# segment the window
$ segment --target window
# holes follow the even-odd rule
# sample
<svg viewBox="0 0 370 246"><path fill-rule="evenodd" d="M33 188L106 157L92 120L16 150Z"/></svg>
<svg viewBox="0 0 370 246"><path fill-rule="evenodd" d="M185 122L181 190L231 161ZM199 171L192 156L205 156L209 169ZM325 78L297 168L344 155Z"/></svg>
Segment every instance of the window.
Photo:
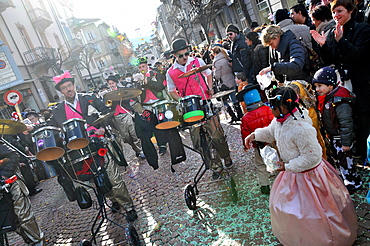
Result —
<svg viewBox="0 0 370 246"><path fill-rule="evenodd" d="M97 54L98 53L102 52L102 50L100 44L96 44L95 43L94 48Z"/></svg>
<svg viewBox="0 0 370 246"><path fill-rule="evenodd" d="M269 3L265 0L256 0L257 6L261 20L262 23L270 23L270 20L268 19L268 15L270 12L268 4Z"/></svg>
<svg viewBox="0 0 370 246"><path fill-rule="evenodd" d="M104 60L102 59L103 60L99 60L98 63L98 67L100 68L104 68L106 65Z"/></svg>
<svg viewBox="0 0 370 246"><path fill-rule="evenodd" d="M18 26L18 29L20 33L22 39L27 49L27 50L31 50L33 47L32 42L30 40L27 32L23 26Z"/></svg>
<svg viewBox="0 0 370 246"><path fill-rule="evenodd" d="M54 37L59 48L61 45L62 45L59 37L56 33L54 33Z"/></svg>
<svg viewBox="0 0 370 246"><path fill-rule="evenodd" d="M241 6L239 1L237 1L235 2L236 6L236 10L238 15L243 15L242 7Z"/></svg>
<svg viewBox="0 0 370 246"><path fill-rule="evenodd" d="M93 31L89 31L91 32L87 32L86 35L87 40L92 40L96 38L96 37Z"/></svg>

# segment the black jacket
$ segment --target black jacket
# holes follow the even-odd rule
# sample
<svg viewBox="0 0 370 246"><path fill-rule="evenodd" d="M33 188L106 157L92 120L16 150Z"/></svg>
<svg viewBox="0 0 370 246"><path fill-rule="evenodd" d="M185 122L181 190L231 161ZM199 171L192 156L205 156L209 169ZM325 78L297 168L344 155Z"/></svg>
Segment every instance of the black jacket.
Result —
<svg viewBox="0 0 370 246"><path fill-rule="evenodd" d="M110 109L99 99L94 95L92 94L83 94L77 93L78 99L80 103L82 114L83 118L86 120L87 124L91 124L100 116L97 114L93 114L89 116L88 113L88 108L90 104L93 107L102 114L106 114L109 113ZM49 125L57 126L58 127L62 127L63 122L67 121L66 120L65 103L64 101L60 103L53 109L53 114L51 118L49 119L48 124Z"/></svg>
<svg viewBox="0 0 370 246"><path fill-rule="evenodd" d="M260 71L264 68L268 67L269 65L269 50L267 46L263 46L262 44L257 44L254 49L252 58L253 62L253 75L254 77L259 74Z"/></svg>
<svg viewBox="0 0 370 246"><path fill-rule="evenodd" d="M146 97L146 89L149 89L158 99L163 100L164 100L163 92L161 91L166 87L163 85L163 81L161 82L156 79L156 73L152 71L149 71L150 75L151 76L147 78L148 83L143 85L141 85L142 92L141 97L142 104Z"/></svg>
<svg viewBox="0 0 370 246"><path fill-rule="evenodd" d="M14 151L10 148L4 144L3 144L0 139L0 160L4 160L6 158L9 160L2 162L4 163L0 163L0 176L4 176L8 178L16 174L16 172L18 168L19 159L19 155Z"/></svg>
<svg viewBox="0 0 370 246"><path fill-rule="evenodd" d="M356 103L355 108L360 112L370 112L370 72L369 74L370 61L369 57L370 53L370 25L363 23L357 23L352 19L343 26L344 33L342 38L337 43L334 37L334 29L329 31L326 42L321 48L322 57L325 65L329 65L334 64L336 69L338 69L341 75L341 79L344 80L351 79L354 94L356 95ZM348 73L344 72L348 69Z"/></svg>
<svg viewBox="0 0 370 246"><path fill-rule="evenodd" d="M237 72L244 72L244 74L248 77L249 77L252 66L252 59L250 49L246 43L245 42L245 36L242 34L238 34L235 39L232 43L231 45L232 61L232 70L234 73Z"/></svg>
<svg viewBox="0 0 370 246"><path fill-rule="evenodd" d="M309 62L307 53L305 48L298 39L297 41L295 34L292 31L288 30L280 37L279 45L276 51L270 48L270 54L269 52L271 68L274 73L276 77L280 82L284 82L284 75L287 81L298 80L304 80L309 81L311 80L307 72L309 69Z"/></svg>

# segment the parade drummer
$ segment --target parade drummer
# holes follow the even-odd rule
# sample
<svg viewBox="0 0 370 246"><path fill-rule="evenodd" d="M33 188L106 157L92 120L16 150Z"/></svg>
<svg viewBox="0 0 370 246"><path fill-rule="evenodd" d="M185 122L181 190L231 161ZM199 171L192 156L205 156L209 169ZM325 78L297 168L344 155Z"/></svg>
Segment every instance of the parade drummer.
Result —
<svg viewBox="0 0 370 246"><path fill-rule="evenodd" d="M53 116L49 119L49 124L61 128L64 122L70 119L77 118L86 120L87 124L90 124L99 117L98 112L105 114L109 112L109 108L106 107L104 103L95 96L91 94L86 94L76 93L74 79L67 70L65 73L59 76L53 77L53 79L56 83L55 88L63 94L65 100L58 104L53 110ZM109 179L113 187L111 191L106 194L107 196L112 202L113 211L118 210L120 206L126 210L128 220L133 221L137 219L137 215L134 209L133 202L129 194L125 184L119 172L117 164L113 160L111 157L109 160L104 166ZM62 186L67 195L68 199L72 201L76 199L75 189L72 181L69 175L65 172L64 168L59 165L59 174L58 181ZM90 125L87 129L88 132L94 131L94 135L104 135L105 130L101 127L98 129ZM97 155L93 156L97 163L104 163L104 158ZM79 173L84 171L88 174L90 167L83 167L87 164L85 161Z"/></svg>
<svg viewBox="0 0 370 246"><path fill-rule="evenodd" d="M12 199L14 208L14 212L17 217L17 225L16 232L22 237L24 241L27 245L31 245L40 246L45 245L44 235L37 223L34 215L31 209L31 204L30 200L28 196L29 192L25 184L21 179L17 179L14 183L12 183L9 189ZM15 175L21 178L21 175L16 173L18 172L19 156L16 152L9 147L4 144L5 143L0 142L0 175L1 179L7 179Z"/></svg>
<svg viewBox="0 0 370 246"><path fill-rule="evenodd" d="M152 111L152 106L153 104L165 99L163 93L165 86L162 81L158 81L157 78L156 73L149 68L147 60L145 57L139 59L139 63L138 68L141 75L142 73L142 79L138 83L140 84L142 92L141 97L141 103L144 109ZM167 140L165 131L156 129L154 129L154 134L156 138L159 149L159 155L164 155L167 151L167 147L166 147L168 140Z"/></svg>
<svg viewBox="0 0 370 246"><path fill-rule="evenodd" d="M176 101L183 97L191 95L196 95L201 96L205 103L210 103L210 99L213 94L212 86L212 71L209 69L202 71L202 75L198 74L194 74L187 77L180 78L178 77L194 68L200 67L206 65L202 59L194 57L190 57L189 46L184 39L178 39L172 42L172 51L171 51L175 58L175 62L168 70L166 76L168 90L170 94ZM218 154L215 159L211 161L211 167L214 171L212 178L216 179L219 178L222 171L222 162L220 158L224 159L225 167L232 167L232 162L228 145L222 128L219 121L218 115L214 115L203 125L208 133L209 132L212 138L212 143ZM190 132L193 144L199 151L203 151L200 147L199 127L191 128ZM205 81L203 78L204 75Z"/></svg>
<svg viewBox="0 0 370 246"><path fill-rule="evenodd" d="M145 156L143 152L140 139L136 136L134 121L133 119L134 115L134 110L132 107L133 104L139 103L132 99L128 99L130 100L114 101L112 103L112 108L115 112L114 114L115 122L119 130L119 134L124 142L130 144L132 148L135 152L137 157L140 157L141 159L145 159ZM118 79L114 76L110 76L107 78L107 82L111 90L116 90L124 87L118 87Z"/></svg>

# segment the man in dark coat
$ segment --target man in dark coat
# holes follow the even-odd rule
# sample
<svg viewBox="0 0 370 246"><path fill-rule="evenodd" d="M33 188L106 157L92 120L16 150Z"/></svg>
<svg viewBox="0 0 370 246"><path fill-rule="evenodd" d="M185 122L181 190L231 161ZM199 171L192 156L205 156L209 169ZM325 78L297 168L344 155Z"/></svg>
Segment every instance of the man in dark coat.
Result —
<svg viewBox="0 0 370 246"><path fill-rule="evenodd" d="M244 72L247 78L249 83L254 83L254 80L252 78L252 59L250 49L245 42L245 35L241 34L239 30L235 25L229 24L226 29L226 34L228 38L231 42L230 50L232 55L232 70L234 74L240 72Z"/></svg>
<svg viewBox="0 0 370 246"><path fill-rule="evenodd" d="M98 129L91 125L99 116L99 113L105 114L110 111L100 99L91 94L81 94L76 92L74 81L69 72L65 72L63 75L54 77L53 78L56 83L55 88L63 94L66 100L57 105L53 110L53 116L49 119L49 124L59 127L62 127L64 122L72 118L81 118L85 120L89 127L85 130L89 132L94 132L95 136L104 135L105 130L102 126ZM137 215L131 198L124 182L119 172L117 164L110 158L103 166L112 185L112 190L105 195L112 201L112 206L116 211L121 206L126 210L128 220L133 221L137 219ZM67 194L69 199L73 200L73 194L74 190L73 183L70 179L70 175L66 174L65 170L63 169L59 178L58 176L58 181L63 187ZM96 155L94 157L94 164L104 162L100 156ZM63 185L67 183L69 185Z"/></svg>

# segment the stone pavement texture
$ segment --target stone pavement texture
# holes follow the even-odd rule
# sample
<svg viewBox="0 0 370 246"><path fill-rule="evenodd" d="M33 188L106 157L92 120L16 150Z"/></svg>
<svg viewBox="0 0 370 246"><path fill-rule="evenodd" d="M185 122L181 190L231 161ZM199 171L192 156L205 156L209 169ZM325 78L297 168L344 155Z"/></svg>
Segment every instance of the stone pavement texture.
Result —
<svg viewBox="0 0 370 246"><path fill-rule="evenodd" d="M239 200L235 203L231 200L231 193L226 181L222 179L212 182L211 171L206 172L198 186L199 192L197 203L198 209L194 211L188 209L184 199L184 189L187 184L193 184L193 180L202 162L200 156L190 150L186 150L187 160L174 166L176 173L171 173L169 153L159 157L160 168L155 171L148 165L146 161L138 160L131 148L125 145L124 152L129 165L126 171L121 167L122 174L134 202L139 218L133 223L139 234L142 244L150 246L211 245L239 246L244 245L281 245L274 236L271 230L268 205L268 196L260 194L253 162L253 155L252 151L245 152L241 141L239 125L228 125L223 121L234 165L229 170L236 182ZM45 235L48 245L78 245L82 239L89 239L91 235L90 229L97 212L96 205L88 209L81 210L75 202L69 202L54 177L40 183L39 188L44 188L42 192L31 198L33 209ZM367 189L363 189L356 194L352 195L359 219L358 239L354 245L370 245L370 206L366 201ZM105 221L97 237L97 245L129 245L125 237L125 230ZM107 208L108 217L125 227L127 223L123 215L114 214ZM11 245L24 245L22 240L15 232L8 234ZM369 172L365 167L361 169L366 186L369 181ZM181 130L185 143L191 146L189 134ZM96 196L91 193L94 200Z"/></svg>

